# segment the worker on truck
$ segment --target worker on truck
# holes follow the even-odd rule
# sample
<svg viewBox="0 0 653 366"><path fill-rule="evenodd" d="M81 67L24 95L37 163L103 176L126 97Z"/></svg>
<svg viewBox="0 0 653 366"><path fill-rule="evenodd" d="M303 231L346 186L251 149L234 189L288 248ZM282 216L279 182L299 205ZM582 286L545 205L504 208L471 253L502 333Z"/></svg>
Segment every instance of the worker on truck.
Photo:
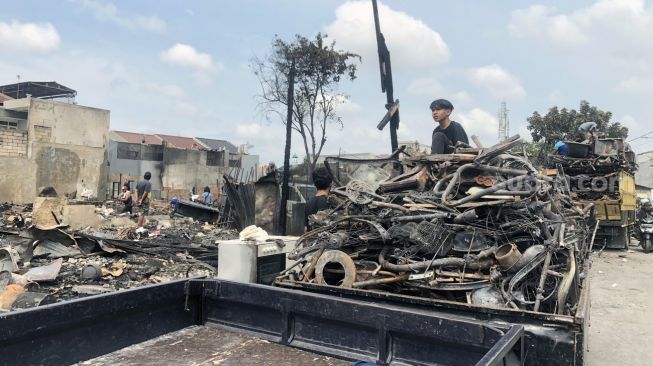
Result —
<svg viewBox="0 0 653 366"><path fill-rule="evenodd" d="M305 210L305 231L309 231L311 229L309 223L309 216L314 214L329 207L328 196L330 192L332 183L332 178L328 170L324 167L319 167L312 172L312 179L317 191L313 197L308 200Z"/></svg>
<svg viewBox="0 0 653 366"><path fill-rule="evenodd" d="M438 125L434 130L432 134L431 154L446 154L453 153L455 146L460 143L469 144L467 135L462 125L455 121L450 120L450 116L454 108L450 101L443 99L437 99L430 104L430 108L432 113L432 118L436 121Z"/></svg>
<svg viewBox="0 0 653 366"><path fill-rule="evenodd" d="M597 123L593 122L586 122L581 124L578 128L577 133L577 142L588 143L594 140L598 139L598 127Z"/></svg>

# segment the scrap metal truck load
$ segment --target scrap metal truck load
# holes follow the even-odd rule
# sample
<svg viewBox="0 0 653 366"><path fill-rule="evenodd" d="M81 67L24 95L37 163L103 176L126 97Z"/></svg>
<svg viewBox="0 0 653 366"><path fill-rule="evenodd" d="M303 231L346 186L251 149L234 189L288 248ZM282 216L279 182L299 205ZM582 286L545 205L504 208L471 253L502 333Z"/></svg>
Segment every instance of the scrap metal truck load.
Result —
<svg viewBox="0 0 653 366"><path fill-rule="evenodd" d="M553 155L548 155L548 168L554 168L566 175L573 199L585 207L593 206L592 224L597 225L596 236L594 240L594 246L621 249L627 249L630 242L630 235L636 220L636 191L634 175L637 169L634 152L630 151L622 139L599 139L586 143L566 142L569 148L569 156Z"/></svg>
<svg viewBox="0 0 653 366"><path fill-rule="evenodd" d="M334 170L357 163L359 167L347 175L347 182L336 179L337 188L333 190L331 208L312 216L309 221L311 230L298 239L297 246L288 256L297 263L277 278L276 285L292 289L417 308L471 321L483 320L488 325L517 324L525 326L525 365L582 364L589 302L588 268L592 229L587 223L592 207L583 208L575 203L563 177L541 175L522 153L522 141L516 136L491 148L459 148L455 154L414 156L402 160L403 174L390 176L398 162L396 158L359 160L327 157L326 163L335 177L343 176Z"/></svg>

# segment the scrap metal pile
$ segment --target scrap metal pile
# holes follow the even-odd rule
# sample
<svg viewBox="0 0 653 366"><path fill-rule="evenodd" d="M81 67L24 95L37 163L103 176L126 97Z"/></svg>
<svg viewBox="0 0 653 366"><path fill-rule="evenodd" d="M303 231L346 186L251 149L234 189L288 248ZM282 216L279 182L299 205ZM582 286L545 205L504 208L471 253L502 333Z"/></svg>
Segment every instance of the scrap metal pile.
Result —
<svg viewBox="0 0 653 366"><path fill-rule="evenodd" d="M583 210L573 204L563 179L541 175L523 155L514 153L523 143L518 135L492 148L458 150L456 154L413 156L399 163L395 154L386 160L358 160L336 159L326 160L334 178L333 161L361 164L346 185L335 179L340 186L332 192L333 207L310 217L312 230L300 237L297 248L288 258L298 262L292 267L279 275L276 285L291 287L322 285L379 291L500 308L509 308L559 314L574 314L585 272L591 233L585 222L589 209ZM405 173L392 177L384 167L396 170L401 163Z"/></svg>
<svg viewBox="0 0 653 366"><path fill-rule="evenodd" d="M588 143L566 142L569 147L569 156L565 156L552 154L547 156L547 166L561 171L568 176L573 198L579 200L593 201L603 199L619 199L619 185L618 172L623 171L634 174L638 167L635 160L635 155L623 139L607 138L592 141Z"/></svg>

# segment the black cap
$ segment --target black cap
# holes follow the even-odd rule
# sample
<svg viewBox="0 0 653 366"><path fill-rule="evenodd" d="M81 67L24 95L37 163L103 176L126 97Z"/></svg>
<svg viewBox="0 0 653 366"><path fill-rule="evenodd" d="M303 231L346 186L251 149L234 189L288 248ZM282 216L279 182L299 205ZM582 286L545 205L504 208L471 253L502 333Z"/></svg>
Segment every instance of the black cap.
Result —
<svg viewBox="0 0 653 366"><path fill-rule="evenodd" d="M445 99L437 99L430 104L430 109L433 110L438 109L442 109L453 110L454 108L452 104L452 103Z"/></svg>

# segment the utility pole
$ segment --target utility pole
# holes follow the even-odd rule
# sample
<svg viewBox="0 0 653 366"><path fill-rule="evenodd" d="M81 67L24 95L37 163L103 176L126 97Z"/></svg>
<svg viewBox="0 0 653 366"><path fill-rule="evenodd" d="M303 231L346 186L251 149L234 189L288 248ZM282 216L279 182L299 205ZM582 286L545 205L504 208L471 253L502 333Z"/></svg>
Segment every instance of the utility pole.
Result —
<svg viewBox="0 0 653 366"><path fill-rule="evenodd" d="M380 30L380 26L377 2L376 0L372 0L375 29L379 59L382 92L386 93L386 103L385 108L390 112L392 107L398 105L398 101L394 101L393 91L392 72L390 54L383 35ZM391 153L394 153L398 148L397 131L399 123L399 113L398 108L394 108L390 121ZM384 128L388 121L384 119L377 127L380 131Z"/></svg>
<svg viewBox="0 0 653 366"><path fill-rule="evenodd" d="M498 113L498 120L499 124L498 129L498 142L501 142L507 139L510 133L507 104L505 101L501 101Z"/></svg>
<svg viewBox="0 0 653 366"><path fill-rule="evenodd" d="M295 61L293 58L288 77L287 109L286 132L286 137L284 159L284 165L280 209L279 223L281 227L281 234L286 235L287 204L289 193L290 156L293 112L294 98L294 87L295 65Z"/></svg>

